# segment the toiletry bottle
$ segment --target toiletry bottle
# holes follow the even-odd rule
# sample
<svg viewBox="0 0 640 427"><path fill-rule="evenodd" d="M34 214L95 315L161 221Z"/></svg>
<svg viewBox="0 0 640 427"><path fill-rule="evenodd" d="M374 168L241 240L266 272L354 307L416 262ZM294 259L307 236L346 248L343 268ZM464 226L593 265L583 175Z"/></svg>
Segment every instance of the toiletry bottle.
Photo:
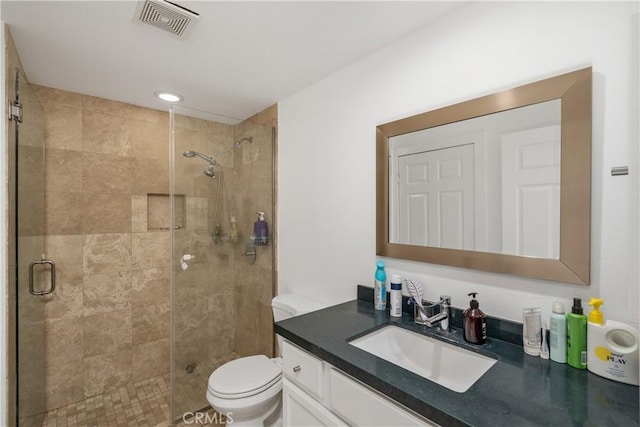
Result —
<svg viewBox="0 0 640 427"><path fill-rule="evenodd" d="M580 298L573 298L572 312L567 314L567 363L574 368L583 369L587 369L587 317L583 314L583 310Z"/></svg>
<svg viewBox="0 0 640 427"><path fill-rule="evenodd" d="M565 313L564 304L561 302L554 302L552 308L552 313L550 317L550 359L559 363L567 363L567 347L566 349L567 339L566 335L567 329L566 325L567 319Z"/></svg>
<svg viewBox="0 0 640 427"><path fill-rule="evenodd" d="M255 212L258 216L258 220L254 224L255 245L260 246L267 245L268 241L268 227L264 217L264 212Z"/></svg>
<svg viewBox="0 0 640 427"><path fill-rule="evenodd" d="M402 277L399 275L392 275L390 283L390 317L402 317Z"/></svg>
<svg viewBox="0 0 640 427"><path fill-rule="evenodd" d="M463 311L463 323L464 337L465 341L475 344L485 344L487 336L486 329L486 316L479 308L479 303L475 298L477 294L475 291L467 295L472 297L470 303L470 307Z"/></svg>
<svg viewBox="0 0 640 427"><path fill-rule="evenodd" d="M542 326L541 323L541 313L542 309L538 306L533 308L527 308L523 309L523 349L526 354L533 356L540 356L540 348L542 340L541 331Z"/></svg>
<svg viewBox="0 0 640 427"><path fill-rule="evenodd" d="M547 326L546 322L547 321L543 322L542 331L542 340L540 350L540 358L547 360L549 359L550 355L546 337L547 335L546 330L547 332Z"/></svg>
<svg viewBox="0 0 640 427"><path fill-rule="evenodd" d="M236 218L237 217L233 216L230 219L231 226L229 238L229 241L233 243L237 242L238 238L238 234Z"/></svg>
<svg viewBox="0 0 640 427"><path fill-rule="evenodd" d="M375 273L374 290L374 306L376 310L386 310L386 274L384 268L384 262L380 260L377 263L377 269Z"/></svg>
<svg viewBox="0 0 640 427"><path fill-rule="evenodd" d="M633 385L639 386L638 330L626 324L611 320L604 320L603 314L599 310L599 306L603 304L603 299L592 298L589 303L593 308L588 317L587 364L588 370L600 376L616 381Z"/></svg>

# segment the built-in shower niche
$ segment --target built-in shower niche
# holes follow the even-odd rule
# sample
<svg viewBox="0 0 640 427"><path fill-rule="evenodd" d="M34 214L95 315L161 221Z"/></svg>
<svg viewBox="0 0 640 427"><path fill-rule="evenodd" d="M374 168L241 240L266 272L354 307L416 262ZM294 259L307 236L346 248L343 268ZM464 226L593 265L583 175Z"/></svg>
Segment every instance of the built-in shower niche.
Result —
<svg viewBox="0 0 640 427"><path fill-rule="evenodd" d="M148 231L170 230L171 226L171 197L167 194L147 194L147 227ZM175 219L173 226L176 229L184 229L186 225L185 214L186 210L185 205L185 196L181 194L176 194L173 198L173 206L174 210L173 214Z"/></svg>

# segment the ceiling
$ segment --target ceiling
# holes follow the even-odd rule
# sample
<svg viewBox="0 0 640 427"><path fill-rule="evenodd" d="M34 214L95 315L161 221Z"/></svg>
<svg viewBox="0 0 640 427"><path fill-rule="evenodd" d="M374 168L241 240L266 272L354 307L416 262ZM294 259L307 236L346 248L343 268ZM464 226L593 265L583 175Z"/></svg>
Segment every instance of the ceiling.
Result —
<svg viewBox="0 0 640 427"><path fill-rule="evenodd" d="M216 115L216 121L236 123L289 96L340 69L445 15L463 4L458 2L401 1L282 1L178 1L180 5L199 13L199 18L185 37L179 38L159 29L136 21L137 1L10 1L2 0L0 18L10 26L28 80L32 83L158 109L167 109L168 105L154 98L153 93L158 90L172 90L185 96L181 105Z"/></svg>

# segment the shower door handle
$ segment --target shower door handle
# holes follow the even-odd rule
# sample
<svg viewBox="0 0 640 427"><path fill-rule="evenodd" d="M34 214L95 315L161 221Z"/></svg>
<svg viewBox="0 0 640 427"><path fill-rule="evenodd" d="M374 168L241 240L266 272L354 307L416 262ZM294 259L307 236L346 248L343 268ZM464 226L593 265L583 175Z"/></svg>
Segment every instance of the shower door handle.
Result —
<svg viewBox="0 0 640 427"><path fill-rule="evenodd" d="M29 269L29 292L33 295L38 295L36 296L51 294L55 289L55 281L56 277L55 268L55 264L53 261L49 260L43 258L42 260L35 261L30 264ZM47 263L50 267L50 288L47 290L36 291L34 288L34 269L36 265L42 265Z"/></svg>

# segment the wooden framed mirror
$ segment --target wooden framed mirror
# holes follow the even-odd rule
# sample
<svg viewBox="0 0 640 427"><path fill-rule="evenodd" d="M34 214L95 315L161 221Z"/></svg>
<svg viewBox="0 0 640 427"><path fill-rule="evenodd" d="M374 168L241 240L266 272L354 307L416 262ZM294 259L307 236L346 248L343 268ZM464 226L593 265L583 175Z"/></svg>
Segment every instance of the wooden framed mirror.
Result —
<svg viewBox="0 0 640 427"><path fill-rule="evenodd" d="M591 114L592 69L587 68L377 126L376 203L376 253L382 256L562 282L588 285L590 280L591 138ZM436 182L443 177L474 177L454 189ZM539 164L551 172L552 178L528 178L531 167ZM463 146L464 155L458 153Z"/></svg>

